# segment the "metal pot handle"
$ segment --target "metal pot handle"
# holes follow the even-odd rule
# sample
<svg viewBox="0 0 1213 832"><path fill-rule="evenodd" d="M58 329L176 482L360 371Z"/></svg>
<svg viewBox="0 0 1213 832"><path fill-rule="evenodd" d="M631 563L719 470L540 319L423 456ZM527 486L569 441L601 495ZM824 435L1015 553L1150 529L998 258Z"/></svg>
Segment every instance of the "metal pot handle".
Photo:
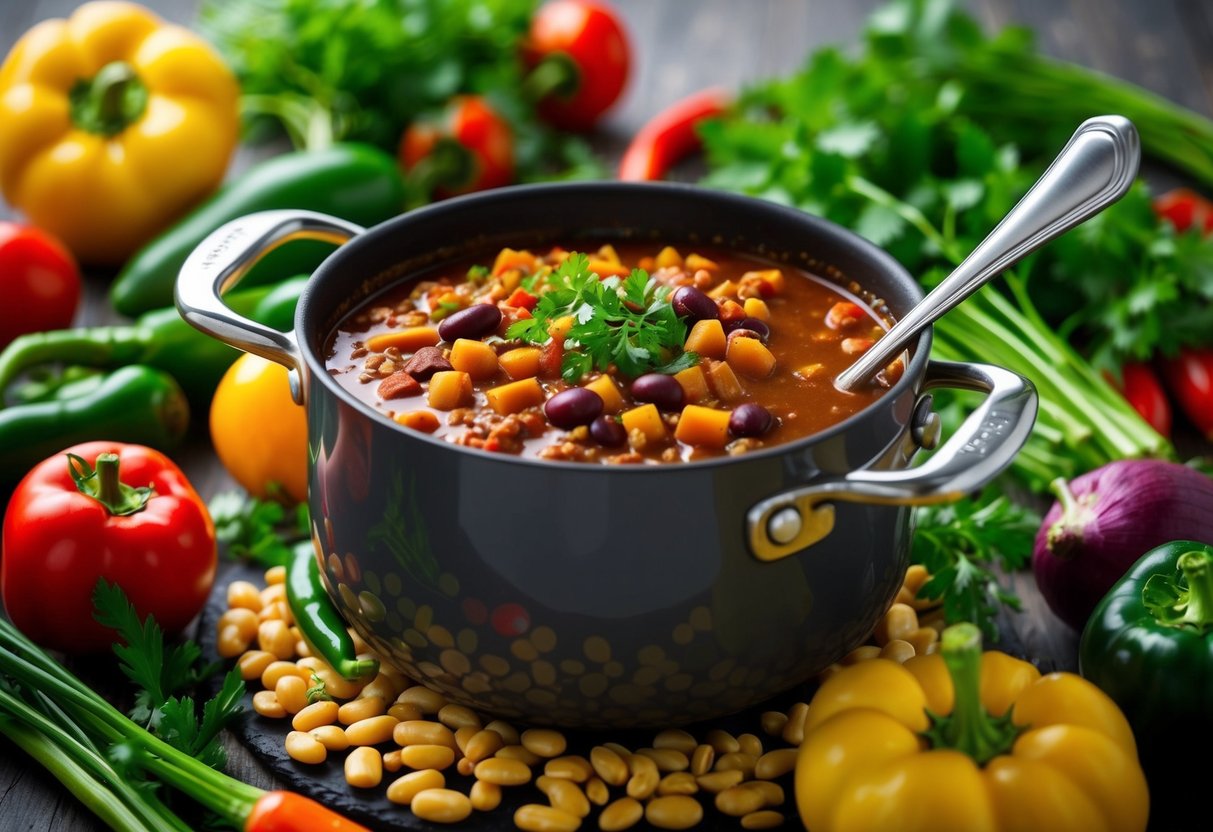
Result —
<svg viewBox="0 0 1213 832"><path fill-rule="evenodd" d="M175 292L175 302L181 316L199 330L234 347L280 363L290 370L292 396L301 404L304 396L300 381L301 357L294 333L277 331L233 312L222 300L222 295L238 283L259 259L279 246L298 239L311 239L340 245L365 231L362 227L335 217L303 210L277 210L250 214L225 224L205 238L188 257L179 274Z"/></svg>
<svg viewBox="0 0 1213 832"><path fill-rule="evenodd" d="M801 550L824 538L834 528L834 500L892 505L918 505L953 501L982 488L1009 465L1031 433L1037 409L1037 396L1031 381L1007 370L992 365L930 361L924 381L924 390L946 386L989 393L980 406L967 418L954 435L922 466L901 470L859 470L787 491L757 503L747 513L747 537L753 555L763 561L777 560Z"/></svg>

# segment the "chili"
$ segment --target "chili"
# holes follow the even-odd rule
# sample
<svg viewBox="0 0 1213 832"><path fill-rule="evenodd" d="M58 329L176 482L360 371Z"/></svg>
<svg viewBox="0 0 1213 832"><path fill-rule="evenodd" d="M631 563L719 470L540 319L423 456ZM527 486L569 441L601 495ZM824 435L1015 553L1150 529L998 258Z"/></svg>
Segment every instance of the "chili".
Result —
<svg viewBox="0 0 1213 832"><path fill-rule="evenodd" d="M376 674L379 663L374 659L357 659L354 644L346 628L346 623L334 605L321 581L317 550L310 539L296 545L287 564L286 589L288 605L303 638L312 649L342 676L351 680Z"/></svg>

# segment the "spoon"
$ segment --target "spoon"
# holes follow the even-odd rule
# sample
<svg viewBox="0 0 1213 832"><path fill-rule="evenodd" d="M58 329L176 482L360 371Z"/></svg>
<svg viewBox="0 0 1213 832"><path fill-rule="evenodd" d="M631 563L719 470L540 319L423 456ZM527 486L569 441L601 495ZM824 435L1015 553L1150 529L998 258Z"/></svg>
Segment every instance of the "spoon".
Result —
<svg viewBox="0 0 1213 832"><path fill-rule="evenodd" d="M885 367L913 341L922 331L994 277L1037 248L1107 207L1125 194L1136 176L1140 159L1140 141L1134 125L1125 117L1110 115L1085 120L1039 180L961 264L852 365L838 375L834 385L845 392L854 389Z"/></svg>

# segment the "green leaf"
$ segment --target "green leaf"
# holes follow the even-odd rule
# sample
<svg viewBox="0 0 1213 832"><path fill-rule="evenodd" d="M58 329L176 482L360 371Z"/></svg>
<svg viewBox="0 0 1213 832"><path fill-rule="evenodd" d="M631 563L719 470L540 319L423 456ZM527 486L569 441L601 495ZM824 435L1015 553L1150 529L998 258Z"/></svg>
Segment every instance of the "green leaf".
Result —
<svg viewBox="0 0 1213 832"><path fill-rule="evenodd" d="M868 152L881 135L881 131L875 123L868 121L863 122L842 124L836 127L823 131L817 136L816 147L823 152L836 154L845 158L856 158Z"/></svg>
<svg viewBox="0 0 1213 832"><path fill-rule="evenodd" d="M855 231L878 246L885 246L904 232L907 224L904 218L893 209L876 203L869 203L861 212L854 226Z"/></svg>

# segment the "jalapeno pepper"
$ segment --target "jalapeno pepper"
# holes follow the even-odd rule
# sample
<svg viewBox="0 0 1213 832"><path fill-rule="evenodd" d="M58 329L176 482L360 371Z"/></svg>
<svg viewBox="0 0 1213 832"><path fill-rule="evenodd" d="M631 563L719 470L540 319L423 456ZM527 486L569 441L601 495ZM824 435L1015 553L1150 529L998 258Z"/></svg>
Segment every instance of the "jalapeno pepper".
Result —
<svg viewBox="0 0 1213 832"><path fill-rule="evenodd" d="M0 481L11 483L23 476L33 465L71 445L97 439L144 444L163 450L174 447L183 437L188 426L189 412L187 401L179 385L168 374L143 365L128 365L111 373L85 395L66 398L55 397L48 400L0 410Z"/></svg>
<svg viewBox="0 0 1213 832"><path fill-rule="evenodd" d="M110 368L139 363L167 372L180 384L193 405L203 407L208 404L223 373L240 355L239 351L197 330L183 320L174 307L146 312L134 324L48 331L20 336L0 353L0 391L5 390L19 374L36 366L58 363ZM276 328L289 329L293 318L293 307L304 281L293 281L274 294L270 305L262 306L272 295L267 287L232 294L225 300L233 310Z"/></svg>
<svg viewBox="0 0 1213 832"><path fill-rule="evenodd" d="M346 623L328 595L321 580L318 560L321 556L320 549L309 539L296 544L287 567L286 585L288 606L304 639L310 647L342 676L350 680L377 673L379 663L373 659L358 659Z"/></svg>

